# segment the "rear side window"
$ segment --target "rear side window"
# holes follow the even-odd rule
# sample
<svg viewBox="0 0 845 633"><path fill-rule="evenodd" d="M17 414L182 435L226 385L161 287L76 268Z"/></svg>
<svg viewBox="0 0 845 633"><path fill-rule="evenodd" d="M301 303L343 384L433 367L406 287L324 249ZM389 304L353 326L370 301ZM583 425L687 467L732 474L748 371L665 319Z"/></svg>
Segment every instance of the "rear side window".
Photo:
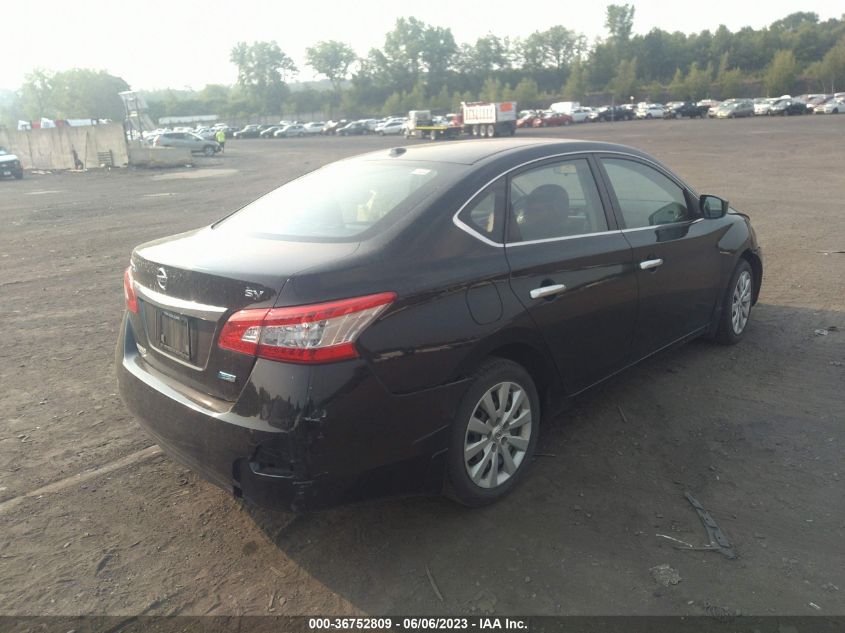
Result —
<svg viewBox="0 0 845 633"><path fill-rule="evenodd" d="M691 218L683 189L666 176L653 168L635 161L622 159L603 158L602 161L619 205L626 228L641 228L684 221Z"/></svg>
<svg viewBox="0 0 845 633"><path fill-rule="evenodd" d="M504 232L504 216L503 212L505 193L504 179L500 179L498 182L488 187L477 195L460 213L459 219L479 234L497 243L502 243Z"/></svg>
<svg viewBox="0 0 845 633"><path fill-rule="evenodd" d="M416 163L409 161L388 161L356 160L338 162L317 170L290 182L267 194L215 225L215 229L281 239L348 241L361 237L366 232L374 233L409 212L425 199L445 186L460 169L453 165L446 167L437 163Z"/></svg>

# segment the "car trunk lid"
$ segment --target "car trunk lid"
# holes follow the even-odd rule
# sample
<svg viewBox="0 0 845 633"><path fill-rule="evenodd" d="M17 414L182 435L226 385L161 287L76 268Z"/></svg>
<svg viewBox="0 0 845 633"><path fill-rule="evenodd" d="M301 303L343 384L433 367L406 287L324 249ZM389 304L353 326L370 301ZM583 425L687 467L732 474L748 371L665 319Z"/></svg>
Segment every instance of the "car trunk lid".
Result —
<svg viewBox="0 0 845 633"><path fill-rule="evenodd" d="M217 340L222 327L233 313L246 308L270 308L275 304L287 280L297 272L336 258L348 256L357 249L357 243L316 244L219 233L209 227L142 245L133 252L131 264L132 281L138 300L138 313L129 315L143 357L153 368L195 389L217 398L230 401L236 400L248 377L255 361L254 357L219 348Z"/></svg>

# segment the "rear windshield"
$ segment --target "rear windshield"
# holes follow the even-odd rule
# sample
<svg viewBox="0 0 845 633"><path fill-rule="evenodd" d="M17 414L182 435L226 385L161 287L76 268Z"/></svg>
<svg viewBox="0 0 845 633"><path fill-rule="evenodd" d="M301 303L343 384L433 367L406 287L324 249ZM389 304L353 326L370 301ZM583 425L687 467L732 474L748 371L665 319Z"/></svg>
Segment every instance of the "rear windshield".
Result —
<svg viewBox="0 0 845 633"><path fill-rule="evenodd" d="M460 166L428 162L353 160L334 163L298 178L274 190L221 221L213 228L256 236L307 241L356 241L377 233L408 213L424 200L452 181Z"/></svg>

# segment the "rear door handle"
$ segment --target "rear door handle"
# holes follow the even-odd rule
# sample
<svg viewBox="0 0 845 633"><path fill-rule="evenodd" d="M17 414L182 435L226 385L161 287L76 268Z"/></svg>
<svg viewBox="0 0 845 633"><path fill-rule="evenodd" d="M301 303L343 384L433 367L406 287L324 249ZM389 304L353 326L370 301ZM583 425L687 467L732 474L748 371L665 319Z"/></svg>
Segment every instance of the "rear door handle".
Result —
<svg viewBox="0 0 845 633"><path fill-rule="evenodd" d="M657 268L663 265L663 259L652 259L650 260L645 260L640 262L639 267L643 270L652 270Z"/></svg>
<svg viewBox="0 0 845 633"><path fill-rule="evenodd" d="M565 284L555 284L553 285L543 286L530 290L530 297L533 299L545 298L557 295L566 290Z"/></svg>

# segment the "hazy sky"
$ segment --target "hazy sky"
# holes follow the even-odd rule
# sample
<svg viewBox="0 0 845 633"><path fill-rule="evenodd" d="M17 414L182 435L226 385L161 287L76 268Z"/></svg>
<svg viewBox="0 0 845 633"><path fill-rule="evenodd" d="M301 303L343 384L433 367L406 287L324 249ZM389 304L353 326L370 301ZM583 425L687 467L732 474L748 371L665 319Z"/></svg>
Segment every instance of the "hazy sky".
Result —
<svg viewBox="0 0 845 633"><path fill-rule="evenodd" d="M124 78L134 89L201 87L208 83L234 83L237 70L229 61L229 51L237 41L275 40L299 65L301 81L315 78L305 63L305 48L320 40L335 39L349 43L360 56L380 45L397 17L412 15L430 24L451 28L458 43L471 42L490 31L499 36L523 36L559 23L590 38L604 35L604 2L565 3L560 0L507 1L425 0L419 2L364 0L323 0L319 2L186 0L150 0L137 2L90 0L42 0L38 2L6 2L1 11L3 61L0 65L0 88L17 89L27 73L36 66L58 71L76 67L102 69ZM718 0L669 2L665 0L636 0L635 33L646 33L653 27L690 33L718 27L722 22L733 31L746 25L758 28L796 11L815 11L823 19L841 16L845 7L840 0L768 1Z"/></svg>

